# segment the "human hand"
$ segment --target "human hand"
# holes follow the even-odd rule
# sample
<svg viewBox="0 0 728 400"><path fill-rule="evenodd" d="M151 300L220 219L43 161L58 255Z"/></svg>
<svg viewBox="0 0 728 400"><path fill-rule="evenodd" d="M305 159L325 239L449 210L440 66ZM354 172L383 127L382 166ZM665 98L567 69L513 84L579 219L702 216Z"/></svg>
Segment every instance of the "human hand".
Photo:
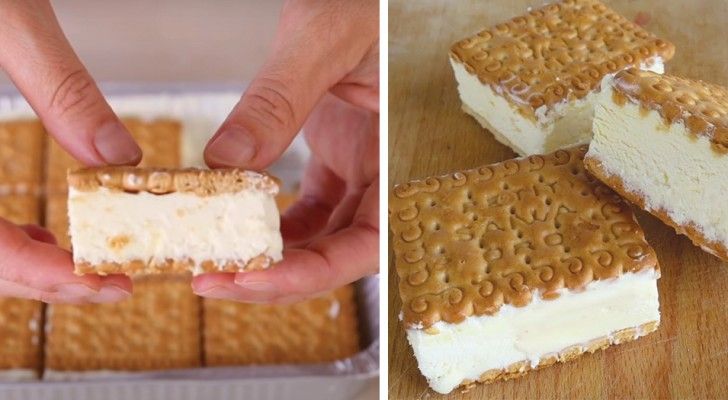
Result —
<svg viewBox="0 0 728 400"><path fill-rule="evenodd" d="M66 39L47 0L0 0L0 66L8 75L38 115L48 131L62 147L85 165L136 164L141 158L141 151L103 97L95 82L83 66ZM105 302L121 300L131 294L131 280L122 276L74 276L71 253L57 247L51 233L37 226L18 227L0 219L0 295L37 299L48 302Z"/></svg>
<svg viewBox="0 0 728 400"><path fill-rule="evenodd" d="M204 158L211 167L240 167L262 170L279 158L305 123L304 130L312 155L301 185L301 197L282 218L281 227L286 247L283 260L267 270L228 274L224 273L200 275L193 279L193 290L201 296L251 302L292 302L328 291L378 271L379 237L379 90L378 3L374 1L288 1L283 9L271 54L232 112L207 145Z"/></svg>

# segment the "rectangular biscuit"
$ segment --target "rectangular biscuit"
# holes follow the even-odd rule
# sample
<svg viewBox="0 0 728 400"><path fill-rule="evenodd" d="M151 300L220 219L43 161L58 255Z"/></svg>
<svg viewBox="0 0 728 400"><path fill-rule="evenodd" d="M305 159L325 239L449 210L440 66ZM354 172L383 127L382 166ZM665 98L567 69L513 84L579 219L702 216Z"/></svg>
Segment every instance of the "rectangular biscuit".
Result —
<svg viewBox="0 0 728 400"><path fill-rule="evenodd" d="M40 202L37 196L29 194L18 194L14 195L0 195L0 218L5 219L14 224L20 225L29 224L38 224L40 217Z"/></svg>
<svg viewBox="0 0 728 400"><path fill-rule="evenodd" d="M132 297L121 302L111 304L49 305L46 320L45 366L47 379L63 379L95 371L110 371L115 372L157 370L197 367L201 365L200 336L200 299L191 292L189 277L169 275L137 278L134 283L134 293Z"/></svg>
<svg viewBox="0 0 728 400"><path fill-rule="evenodd" d="M46 197L45 212L45 227L55 236L59 246L64 249L68 250L72 249L68 230L67 195L63 194L50 194Z"/></svg>
<svg viewBox="0 0 728 400"><path fill-rule="evenodd" d="M41 366L40 339L40 331L42 304L38 301L10 298L0 298L0 380L13 380L32 379L37 377ZM16 224L37 224L39 217L38 200L35 196L27 195L18 195L0 196L0 217Z"/></svg>
<svg viewBox="0 0 728 400"><path fill-rule="evenodd" d="M38 121L26 120L0 122L0 194L27 193L36 193L42 181L43 140L45 132L43 127Z"/></svg>
<svg viewBox="0 0 728 400"><path fill-rule="evenodd" d="M604 79L605 90L599 97L594 120L594 139L585 160L587 168L597 177L639 207L649 212L691 239L694 244L728 262L728 209L724 205L728 190L728 180L725 175L728 170L728 88L703 82L631 69L619 73L612 79Z"/></svg>
<svg viewBox="0 0 728 400"><path fill-rule="evenodd" d="M630 67L636 67L662 72L664 61L671 59L674 53L673 45L651 34L638 25L619 15L597 0L567 0L546 5L484 30L453 45L449 53L464 111L472 116L498 140L521 155L549 153L559 148L588 143L591 135L594 96L603 77Z"/></svg>
<svg viewBox="0 0 728 400"><path fill-rule="evenodd" d="M571 359L582 353L642 336L656 329L660 321L657 284L660 273L655 252L649 245L628 204L586 172L583 163L586 145L545 155L514 159L474 169L410 182L395 187L389 201L390 225L401 299L403 304L402 319L421 371L436 392L447 393L459 386L518 376L533 368Z"/></svg>
<svg viewBox="0 0 728 400"><path fill-rule="evenodd" d="M175 120L165 119L158 119L147 122L137 118L123 118L122 121L141 148L143 157L139 165L141 167L149 167L172 168L179 167L181 163L181 123ZM48 152L46 166L46 185L48 193L67 193L67 175L68 171L80 168L82 165L61 148L55 140L48 138Z"/></svg>
<svg viewBox="0 0 728 400"><path fill-rule="evenodd" d="M225 300L203 299L203 334L205 365L210 366L265 364L321 363L344 359L357 353L359 349L359 336L353 285L348 285L318 298L290 305L266 305L241 303Z"/></svg>
<svg viewBox="0 0 728 400"><path fill-rule="evenodd" d="M123 273L128 274L191 271L195 274L205 272L229 272L265 268L282 257L282 241L279 228L279 214L274 198L278 191L278 182L266 174L236 169L203 170L196 169L106 168L83 169L69 173L69 205L70 233L77 273Z"/></svg>

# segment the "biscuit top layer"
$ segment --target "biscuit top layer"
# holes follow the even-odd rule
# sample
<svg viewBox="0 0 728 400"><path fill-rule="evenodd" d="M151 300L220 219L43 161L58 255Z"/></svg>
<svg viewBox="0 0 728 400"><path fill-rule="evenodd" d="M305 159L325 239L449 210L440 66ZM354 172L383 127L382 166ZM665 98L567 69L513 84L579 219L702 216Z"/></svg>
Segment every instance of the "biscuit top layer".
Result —
<svg viewBox="0 0 728 400"><path fill-rule="evenodd" d="M580 99L599 87L602 78L606 75L629 67L647 63L658 56L667 61L674 55L674 46L656 37L608 8L596 0L567 0L561 3L549 5L495 26L454 44L451 49L451 57L462 63L471 74L476 74L482 83L491 87L495 92L505 96L525 117L535 120L535 110L542 106L549 108L562 101Z"/></svg>
<svg viewBox="0 0 728 400"><path fill-rule="evenodd" d="M545 155L511 160L475 169L403 184L394 188L389 204L390 223L405 324L409 328L427 328L439 321L458 323L470 316L497 314L503 304L519 307L528 305L535 295L547 300L557 298L561 289L579 291L592 281L607 279L649 268L659 269L654 251L648 244L629 207L620 197L585 172L582 162L586 145Z"/></svg>
<svg viewBox="0 0 728 400"><path fill-rule="evenodd" d="M613 98L617 104L624 104L628 97L632 102L640 104L643 108L655 110L664 118L667 124L682 121L693 135L701 135L706 137L710 140L712 149L720 154L728 154L728 89L701 81L691 80L673 76L665 76L635 69L630 69L616 74L613 84L614 91Z"/></svg>
<svg viewBox="0 0 728 400"><path fill-rule="evenodd" d="M68 172L68 186L79 191L93 191L103 187L107 189L134 193L141 192L148 192L156 194L165 194L175 192L193 193L200 196L213 195L224 193L234 193L249 189L265 191L273 195L277 194L279 186L276 178L266 174L238 169L218 169L212 170L191 168L182 169L147 168L129 167L94 167Z"/></svg>

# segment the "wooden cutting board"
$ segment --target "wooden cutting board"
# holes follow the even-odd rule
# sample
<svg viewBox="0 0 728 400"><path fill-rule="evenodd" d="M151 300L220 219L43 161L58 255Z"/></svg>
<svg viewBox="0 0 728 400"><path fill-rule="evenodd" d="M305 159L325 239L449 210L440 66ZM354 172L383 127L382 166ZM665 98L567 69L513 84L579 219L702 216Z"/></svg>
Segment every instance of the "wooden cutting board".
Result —
<svg viewBox="0 0 728 400"><path fill-rule="evenodd" d="M640 340L583 357L574 362L553 366L512 381L478 386L466 394L454 392L452 398L552 399L557 398L613 399L618 398L728 398L728 265L694 247L686 237L676 235L673 230L648 214L639 211L638 217L659 257L662 273L659 285L662 321L658 331ZM522 0L460 1L450 0L391 0L389 7L389 185L427 176L504 160L516 155L498 142L471 118L462 113L447 55L450 44L483 28L525 12L527 6L540 6L544 1ZM671 1L654 2L630 0L607 1L608 5L633 20L641 11L649 20L645 28L676 44L676 56L667 66L667 72L728 85L728 23L728 4L725 0ZM389 398L441 398L439 394L429 389L419 371L397 316L401 308L397 286L398 281L390 252L389 287Z"/></svg>

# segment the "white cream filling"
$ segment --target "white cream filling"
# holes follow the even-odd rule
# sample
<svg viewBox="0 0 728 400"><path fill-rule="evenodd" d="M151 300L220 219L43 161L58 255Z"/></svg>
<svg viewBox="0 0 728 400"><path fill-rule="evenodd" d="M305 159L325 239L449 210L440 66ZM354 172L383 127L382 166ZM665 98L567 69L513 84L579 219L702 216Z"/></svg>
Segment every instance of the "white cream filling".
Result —
<svg viewBox="0 0 728 400"><path fill-rule="evenodd" d="M626 328L631 328L660 319L657 285L658 272L650 268L638 273L628 273L616 279L591 282L583 292L572 292L564 289L556 300L544 300L534 293L534 299L527 307L502 306L498 313L492 316L469 317L457 325L439 321L431 327L438 333L431 334L419 329L407 329L407 336L418 362L419 368L434 391L448 393L458 386L465 379L476 380L485 372L492 369L501 369L519 361L528 360L534 368L541 358L574 345L585 345L592 341Z"/></svg>
<svg viewBox="0 0 728 400"><path fill-rule="evenodd" d="M597 92L591 92L584 98L570 101L566 100L551 107L542 106L535 110L537 122L521 116L517 110L501 93L497 93L488 85L481 83L477 76L468 72L463 64L450 58L458 85L458 90L463 104L476 115L483 126L494 133L498 139L511 147L520 155L543 154L574 145L588 143L591 138L593 110ZM663 59L656 57L640 65L641 69L648 70L658 73L663 73L664 69Z"/></svg>
<svg viewBox="0 0 728 400"><path fill-rule="evenodd" d="M609 89L603 91L597 102L594 123L594 138L586 156L599 160L607 173L621 178L627 190L637 193L645 199L647 211L663 209L679 225L694 224L707 239L728 245L728 207L723 206L728 192L728 180L724 177L728 168L728 155L721 155L712 150L710 142L706 137L693 135L682 122L675 122L667 126L658 111L650 110L646 113L640 111L640 106L629 101L623 106L616 105L612 99L611 80L607 79L602 84Z"/></svg>
<svg viewBox="0 0 728 400"><path fill-rule="evenodd" d="M279 228L279 213L273 195L264 191L250 190L201 197L191 193L178 192L164 195L157 195L145 192L135 193L113 192L103 188L87 193L70 188L68 209L74 261L95 264L106 262L124 263L134 260L142 260L148 263L161 263L168 259L193 261L198 273L202 262L210 260L221 266L229 262L245 263L263 253L276 261L281 260L282 244Z"/></svg>

